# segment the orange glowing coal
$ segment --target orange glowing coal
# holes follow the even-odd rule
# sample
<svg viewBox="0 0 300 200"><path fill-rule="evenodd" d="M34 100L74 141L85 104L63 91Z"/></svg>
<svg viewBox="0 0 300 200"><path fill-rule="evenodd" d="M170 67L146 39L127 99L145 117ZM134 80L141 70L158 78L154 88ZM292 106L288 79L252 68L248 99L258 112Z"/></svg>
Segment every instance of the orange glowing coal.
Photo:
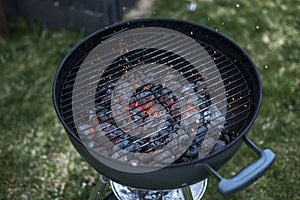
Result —
<svg viewBox="0 0 300 200"><path fill-rule="evenodd" d="M146 109L148 110L144 110L145 113L149 115L151 114L150 109Z"/></svg>
<svg viewBox="0 0 300 200"><path fill-rule="evenodd" d="M156 117L158 117L159 113L158 115L158 112L154 112L153 116Z"/></svg>
<svg viewBox="0 0 300 200"><path fill-rule="evenodd" d="M138 101L135 102L135 107L142 111L143 111L149 115L150 113L149 109L151 109L149 108L153 105L154 101L151 101L145 104L141 105L140 105Z"/></svg>
<svg viewBox="0 0 300 200"><path fill-rule="evenodd" d="M191 104L187 104L187 109L188 107L189 111L194 112L198 112L198 110Z"/></svg>

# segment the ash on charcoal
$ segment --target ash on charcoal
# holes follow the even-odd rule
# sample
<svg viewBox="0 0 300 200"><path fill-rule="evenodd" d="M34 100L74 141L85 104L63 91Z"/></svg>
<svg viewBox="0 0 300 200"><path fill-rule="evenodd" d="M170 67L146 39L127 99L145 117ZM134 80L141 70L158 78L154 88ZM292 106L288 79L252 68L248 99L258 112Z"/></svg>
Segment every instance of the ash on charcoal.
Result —
<svg viewBox="0 0 300 200"><path fill-rule="evenodd" d="M193 144L193 145L189 147L187 151L185 152L184 156L191 157L197 156L199 152L199 146L195 144Z"/></svg>
<svg viewBox="0 0 300 200"><path fill-rule="evenodd" d="M219 151L225 148L226 145L224 141L220 140L219 139L213 148L210 153L214 153Z"/></svg>
<svg viewBox="0 0 300 200"><path fill-rule="evenodd" d="M172 153L169 151L155 151L154 154L154 161L159 162L157 163L167 164L173 161L174 158ZM163 158L165 159L160 159Z"/></svg>
<svg viewBox="0 0 300 200"><path fill-rule="evenodd" d="M87 141L87 142L93 139L94 139L95 135L94 134L94 128L89 124L84 124L80 126L79 125L78 130L80 132L78 132L80 136L83 141Z"/></svg>
<svg viewBox="0 0 300 200"><path fill-rule="evenodd" d="M123 140L119 141L115 144L118 148L123 149L126 147L128 147L130 144L131 143L127 140Z"/></svg>
<svg viewBox="0 0 300 200"><path fill-rule="evenodd" d="M183 134L185 133L181 130L179 130L178 133L180 135L178 139L178 144L182 144L188 142L189 138L190 137L186 134Z"/></svg>

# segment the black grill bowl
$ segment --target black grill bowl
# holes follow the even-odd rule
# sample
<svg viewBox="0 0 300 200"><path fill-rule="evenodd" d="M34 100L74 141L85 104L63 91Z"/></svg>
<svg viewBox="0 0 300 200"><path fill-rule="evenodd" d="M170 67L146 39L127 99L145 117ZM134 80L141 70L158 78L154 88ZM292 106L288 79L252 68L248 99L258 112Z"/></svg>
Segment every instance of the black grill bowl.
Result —
<svg viewBox="0 0 300 200"><path fill-rule="evenodd" d="M260 78L255 66L247 54L236 44L231 40L222 34L202 25L197 24L186 21L170 19L140 19L117 24L98 31L86 38L73 48L64 59L58 69L54 80L53 89L53 100L56 112L68 135L73 145L83 158L95 169L100 173L119 183L138 188L160 190L178 188L198 182L206 178L211 174L215 177L220 180L219 191L223 194L229 194L244 188L252 183L258 178L270 167L276 157L270 149L260 150L245 136L257 117L261 103L262 97L262 88ZM131 173L117 170L102 163L91 154L80 139L72 123L73 117L66 119L65 112L62 108L62 99L61 97L63 90L66 86L65 82L70 73L76 74L76 66L79 66L91 51L104 40L115 33L141 27L159 27L177 31L194 39L209 45L220 52L229 59L238 70L244 79L248 88L250 104L247 113L247 117L238 123L234 128L238 130L239 134L236 139L229 143L223 150L210 154L203 158L185 163L176 163L155 171L144 173ZM259 157L257 161L244 168L240 173L231 179L223 179L216 171L224 165L236 152L244 141L253 150L257 153ZM126 163L117 163L121 165L129 165Z"/></svg>

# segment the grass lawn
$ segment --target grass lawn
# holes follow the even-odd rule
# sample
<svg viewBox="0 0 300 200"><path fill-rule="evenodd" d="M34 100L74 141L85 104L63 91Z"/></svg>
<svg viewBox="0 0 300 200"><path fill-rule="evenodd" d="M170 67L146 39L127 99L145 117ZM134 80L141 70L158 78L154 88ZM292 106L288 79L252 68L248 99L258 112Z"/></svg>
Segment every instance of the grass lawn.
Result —
<svg viewBox="0 0 300 200"><path fill-rule="evenodd" d="M51 90L54 74L60 62L70 49L84 37L84 33L69 30L49 31L41 27L23 22L19 22L10 25L11 35L6 38L0 37L0 174L0 199L87 199L98 178L97 173L80 157L71 144L56 116L52 103ZM300 65L300 39L299 35L300 21L300 5L290 0L283 1L277 0L240 0L236 1L210 0L193 0L196 6L196 11L189 11L187 7L191 1L165 0L156 1L153 17L167 17L184 19L200 23L214 28L228 36L246 50L257 66L263 83L263 103L258 117L249 134L249 138L253 140L260 148L271 148L277 154L277 159L271 169L260 179L246 190L224 198L226 199L300 199L299 181L300 177L300 140L299 136L300 126ZM234 158L219 171L224 177L229 177L256 158L250 150L244 145ZM224 199L216 192L217 181L210 177L208 187L203 199Z"/></svg>

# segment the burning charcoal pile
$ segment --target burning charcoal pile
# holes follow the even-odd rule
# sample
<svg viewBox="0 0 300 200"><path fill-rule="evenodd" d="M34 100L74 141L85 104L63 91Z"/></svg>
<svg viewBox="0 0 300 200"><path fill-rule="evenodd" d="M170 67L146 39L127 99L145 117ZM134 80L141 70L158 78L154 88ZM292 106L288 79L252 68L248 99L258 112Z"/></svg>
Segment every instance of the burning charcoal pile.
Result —
<svg viewBox="0 0 300 200"><path fill-rule="evenodd" d="M158 149L166 143L174 139L175 138L174 134L179 130L180 122L180 112L179 105L178 101L171 91L161 85L155 84L149 84L144 86L137 89L130 100L129 107L129 114L137 126L133 127L139 129L138 131L145 131L153 128L154 134L147 138L145 138L142 144L147 144L140 152L148 152L153 151ZM156 126L160 130L156 132L155 131Z"/></svg>
<svg viewBox="0 0 300 200"><path fill-rule="evenodd" d="M210 94L209 89L205 81L198 81L191 83L181 88L181 93L184 94L184 104L179 104L183 102L174 93L162 84L147 84L139 87L131 94L128 105L124 107L118 106L118 113L124 114L125 118L130 118L130 122L126 121L126 126L138 133L142 133L153 129L150 135L145 135L139 136L130 134L116 123L110 107L111 102L110 98L114 87L103 87L98 94L101 97L99 103L94 110L90 111L89 123L84 124L79 127L79 136L89 147L106 154L116 159L120 159L130 163L134 166L143 163L159 162L146 154L139 160L118 152L118 149L122 149L127 152L140 153L149 153L152 155L171 141L176 139L176 144L180 144L186 141L188 136L180 133L180 126L189 126L183 123L183 119L188 118L192 121L195 121L198 125L193 142L181 157L175 161L175 163L188 162L192 160L199 159L199 153L208 130L210 129L217 133L219 137L210 152L211 153L221 150L235 138L227 131L225 119L217 107L211 103ZM106 143L102 140L104 135L116 148L111 152L105 148ZM168 154L171 158L175 152L166 151L164 154ZM185 113L181 111L180 105L186 107ZM189 95L193 91L196 95L193 96ZM181 136L175 139L177 134L181 134Z"/></svg>

